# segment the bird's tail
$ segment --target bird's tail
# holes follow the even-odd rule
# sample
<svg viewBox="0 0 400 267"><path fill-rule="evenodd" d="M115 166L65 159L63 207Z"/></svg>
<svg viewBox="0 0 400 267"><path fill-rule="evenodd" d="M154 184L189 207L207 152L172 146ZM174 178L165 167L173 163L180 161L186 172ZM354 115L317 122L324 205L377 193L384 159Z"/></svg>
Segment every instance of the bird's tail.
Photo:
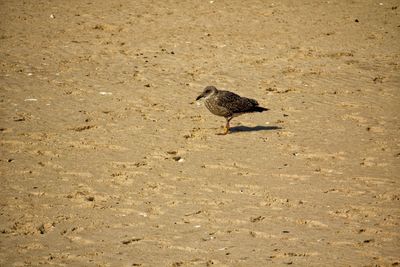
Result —
<svg viewBox="0 0 400 267"><path fill-rule="evenodd" d="M257 106L253 108L252 111L253 112L260 112L267 111L270 109L266 108Z"/></svg>

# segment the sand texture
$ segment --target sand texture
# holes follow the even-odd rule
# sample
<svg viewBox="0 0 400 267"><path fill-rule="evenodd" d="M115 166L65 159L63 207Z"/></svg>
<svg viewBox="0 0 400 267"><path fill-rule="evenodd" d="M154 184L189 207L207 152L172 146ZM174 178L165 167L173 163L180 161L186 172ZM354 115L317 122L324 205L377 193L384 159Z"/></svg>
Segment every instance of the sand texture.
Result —
<svg viewBox="0 0 400 267"><path fill-rule="evenodd" d="M364 0L244 1L76 1L21 1L1 0L0 5L0 167L1 171L0 204L0 266L393 266L400 266L400 4L399 0L379 1ZM242 115L231 120L232 134L218 136L225 119L213 115L202 105L197 105L195 98L208 84L258 100L269 112Z"/></svg>

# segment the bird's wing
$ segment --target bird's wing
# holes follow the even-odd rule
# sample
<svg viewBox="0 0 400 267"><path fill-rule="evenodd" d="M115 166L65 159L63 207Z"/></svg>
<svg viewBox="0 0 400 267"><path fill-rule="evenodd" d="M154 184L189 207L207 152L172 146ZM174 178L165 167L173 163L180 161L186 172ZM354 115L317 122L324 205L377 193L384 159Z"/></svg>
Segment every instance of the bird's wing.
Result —
<svg viewBox="0 0 400 267"><path fill-rule="evenodd" d="M229 110L233 113L237 113L244 112L248 111L257 106L258 106L258 102L256 100L243 97L241 97L238 95L234 93L227 91L221 91L221 89L218 93L218 98L217 103L218 105L228 109Z"/></svg>

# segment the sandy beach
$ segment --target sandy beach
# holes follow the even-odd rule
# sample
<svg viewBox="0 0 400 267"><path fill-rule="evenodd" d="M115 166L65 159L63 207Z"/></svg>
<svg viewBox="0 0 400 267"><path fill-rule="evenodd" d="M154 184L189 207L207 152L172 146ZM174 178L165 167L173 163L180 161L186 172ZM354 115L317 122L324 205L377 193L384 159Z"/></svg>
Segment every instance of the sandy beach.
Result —
<svg viewBox="0 0 400 267"><path fill-rule="evenodd" d="M123 1L24 1L2 0L0 4L0 164L0 266L374 266L400 266L400 4L398 0L380 1L365 0L239 1ZM231 121L232 133L224 136L216 135L226 120L213 114L194 100L208 84L255 99L269 112L242 115Z"/></svg>

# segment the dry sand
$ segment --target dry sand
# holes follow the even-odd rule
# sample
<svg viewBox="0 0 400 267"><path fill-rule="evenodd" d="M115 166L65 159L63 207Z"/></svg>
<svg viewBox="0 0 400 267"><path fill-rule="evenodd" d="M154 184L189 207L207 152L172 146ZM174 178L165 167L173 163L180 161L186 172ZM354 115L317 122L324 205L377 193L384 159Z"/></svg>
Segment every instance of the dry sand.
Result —
<svg viewBox="0 0 400 267"><path fill-rule="evenodd" d="M400 73L400 2L395 0L316 1L121 1L2 1L0 8L1 171L0 266L267 266L396 266L400 264L400 137L399 133ZM256 99L271 110L265 113L244 115L232 121L233 133L226 136L215 135L225 121L209 113L204 106L197 106L194 99L207 84Z"/></svg>

